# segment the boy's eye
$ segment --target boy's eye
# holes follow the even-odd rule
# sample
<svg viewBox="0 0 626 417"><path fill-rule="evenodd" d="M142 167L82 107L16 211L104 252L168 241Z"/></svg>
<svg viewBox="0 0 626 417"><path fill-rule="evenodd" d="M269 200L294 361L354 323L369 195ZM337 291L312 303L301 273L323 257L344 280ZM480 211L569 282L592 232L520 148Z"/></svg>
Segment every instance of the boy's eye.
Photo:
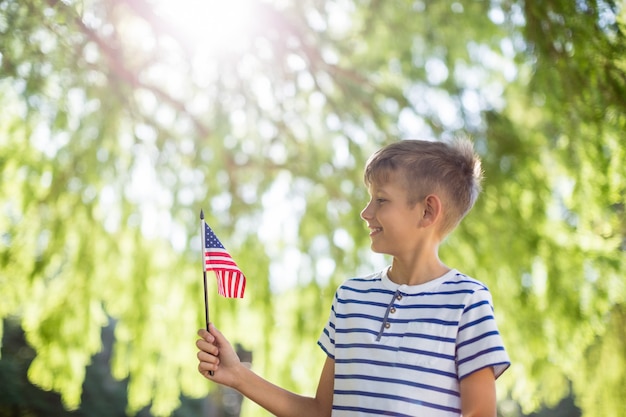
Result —
<svg viewBox="0 0 626 417"><path fill-rule="evenodd" d="M387 201L387 200L382 198L378 198L377 200L376 198L376 202L379 204L381 204Z"/></svg>

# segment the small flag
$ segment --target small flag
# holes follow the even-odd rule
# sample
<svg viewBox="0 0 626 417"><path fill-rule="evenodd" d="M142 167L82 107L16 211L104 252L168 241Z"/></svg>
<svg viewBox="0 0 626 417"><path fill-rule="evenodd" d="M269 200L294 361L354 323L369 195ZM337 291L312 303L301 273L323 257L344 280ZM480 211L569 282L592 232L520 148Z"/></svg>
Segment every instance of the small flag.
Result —
<svg viewBox="0 0 626 417"><path fill-rule="evenodd" d="M204 262L206 271L215 271L218 283L218 293L224 297L233 298L242 298L244 294L246 282L245 276L209 226L203 220L204 226Z"/></svg>

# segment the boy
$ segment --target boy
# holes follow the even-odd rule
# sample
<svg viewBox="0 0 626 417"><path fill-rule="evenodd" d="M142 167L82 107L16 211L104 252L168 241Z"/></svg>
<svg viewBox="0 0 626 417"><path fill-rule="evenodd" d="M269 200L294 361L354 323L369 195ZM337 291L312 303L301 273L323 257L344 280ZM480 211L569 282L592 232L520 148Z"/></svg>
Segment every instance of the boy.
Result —
<svg viewBox="0 0 626 417"><path fill-rule="evenodd" d="M393 256L391 266L382 271L363 278L354 278L343 283L336 292L329 321L317 342L327 355L315 397L300 396L282 389L261 378L242 365L225 337L212 324L209 332L200 329L197 344L200 373L212 381L232 387L277 416L373 416L377 415L443 417L496 417L495 380L510 364L497 329L489 291L483 284L448 267L439 260L438 246L471 209L480 191L481 167L469 141L461 140L452 143L406 140L386 146L371 156L363 176L371 198L361 215L369 227L372 251Z"/></svg>

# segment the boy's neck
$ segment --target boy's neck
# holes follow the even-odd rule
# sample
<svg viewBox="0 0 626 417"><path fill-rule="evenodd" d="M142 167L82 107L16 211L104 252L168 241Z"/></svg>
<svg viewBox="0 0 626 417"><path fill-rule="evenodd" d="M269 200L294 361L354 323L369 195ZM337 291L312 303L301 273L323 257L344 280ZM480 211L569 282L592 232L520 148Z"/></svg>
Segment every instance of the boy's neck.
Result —
<svg viewBox="0 0 626 417"><path fill-rule="evenodd" d="M388 276L391 281L400 285L420 285L438 278L444 275L452 269L441 262L438 258L432 259L430 261L415 259L405 262L394 257L388 272Z"/></svg>

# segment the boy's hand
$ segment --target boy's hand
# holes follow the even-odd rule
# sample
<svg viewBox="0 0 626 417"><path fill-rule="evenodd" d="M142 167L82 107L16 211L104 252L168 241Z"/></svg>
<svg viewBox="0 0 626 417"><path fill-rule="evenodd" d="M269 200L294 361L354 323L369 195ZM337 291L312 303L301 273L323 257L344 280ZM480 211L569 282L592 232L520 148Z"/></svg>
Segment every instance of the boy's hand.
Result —
<svg viewBox="0 0 626 417"><path fill-rule="evenodd" d="M199 350L197 355L199 362L198 369L201 374L206 378L220 384L232 387L237 383L238 370L241 365L240 359L227 339L210 323L209 328L210 332L204 329L198 330L198 335L201 338L195 342ZM213 371L213 375L210 375L209 371Z"/></svg>

